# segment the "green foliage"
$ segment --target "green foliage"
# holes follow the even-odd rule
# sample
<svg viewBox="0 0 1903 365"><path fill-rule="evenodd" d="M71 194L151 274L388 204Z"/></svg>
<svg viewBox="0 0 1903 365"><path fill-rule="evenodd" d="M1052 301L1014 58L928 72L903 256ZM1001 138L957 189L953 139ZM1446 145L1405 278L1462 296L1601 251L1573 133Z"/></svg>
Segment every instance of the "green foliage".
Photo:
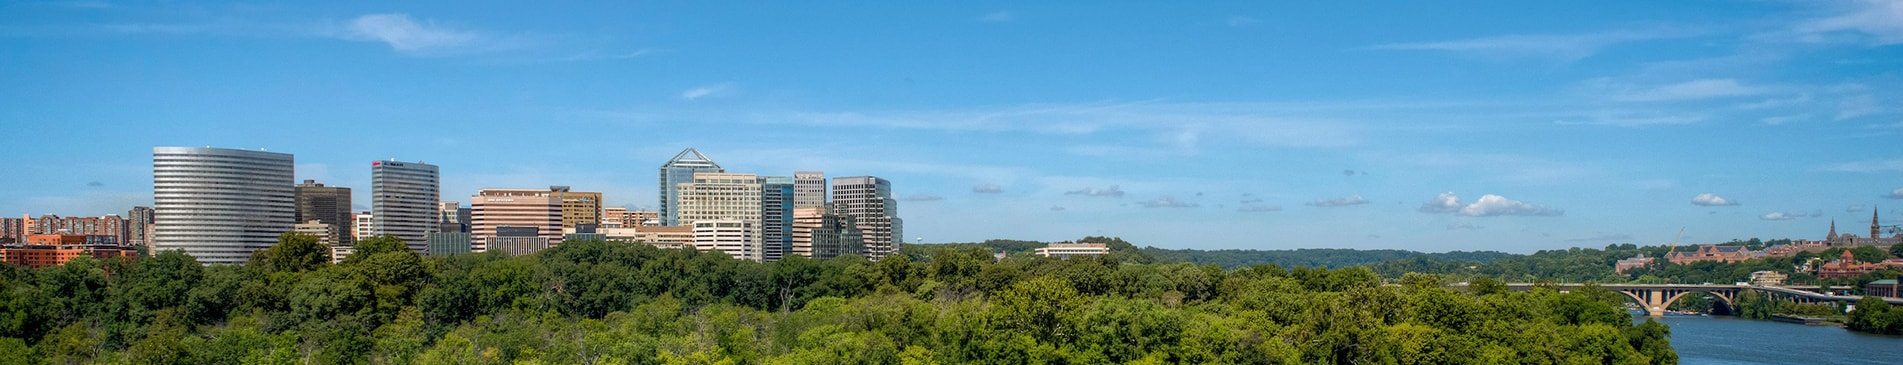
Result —
<svg viewBox="0 0 1903 365"><path fill-rule="evenodd" d="M287 232L279 236L277 243L268 249L259 251L253 254L247 266L274 272L302 272L312 270L329 262L330 254L329 247L320 243L318 238L312 235Z"/></svg>
<svg viewBox="0 0 1903 365"><path fill-rule="evenodd" d="M1865 297L1856 302L1854 309L1849 313L1846 325L1849 329L1866 332L1895 335L1903 335L1903 308L1895 308L1876 297Z"/></svg>
<svg viewBox="0 0 1903 365"><path fill-rule="evenodd" d="M986 247L944 246L876 262L857 257L753 263L730 259L721 253L577 240L528 256L510 257L494 253L422 258L385 239L365 240L345 263L331 265L311 254L322 246L300 236L290 236L242 266L201 266L182 254L166 253L134 262L77 260L65 266L32 270L0 269L0 363L285 364L304 363L457 364L665 364L1220 363L1669 363L1676 360L1662 325L1634 325L1619 306L1617 294L1602 290L1511 292L1496 280L1474 280L1468 292L1448 289L1442 276L1414 274L1389 287L1369 268L1332 269L1265 265L1231 269L1209 264L1151 263L1121 239L1094 237L1125 256L1061 260L1018 255L997 262Z"/></svg>

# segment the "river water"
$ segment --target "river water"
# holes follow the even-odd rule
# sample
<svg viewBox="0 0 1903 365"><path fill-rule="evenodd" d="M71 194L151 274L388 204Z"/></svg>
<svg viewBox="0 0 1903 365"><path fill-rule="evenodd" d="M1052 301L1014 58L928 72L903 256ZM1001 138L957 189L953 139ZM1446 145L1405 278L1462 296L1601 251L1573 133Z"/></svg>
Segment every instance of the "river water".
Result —
<svg viewBox="0 0 1903 365"><path fill-rule="evenodd" d="M1741 319L1725 316L1668 316L1659 320L1671 328L1671 343L1677 351L1683 364L1881 364L1890 365L1903 364L1903 336L1885 336L1860 333L1833 326L1817 326ZM1643 313L1636 315L1638 321L1644 321Z"/></svg>

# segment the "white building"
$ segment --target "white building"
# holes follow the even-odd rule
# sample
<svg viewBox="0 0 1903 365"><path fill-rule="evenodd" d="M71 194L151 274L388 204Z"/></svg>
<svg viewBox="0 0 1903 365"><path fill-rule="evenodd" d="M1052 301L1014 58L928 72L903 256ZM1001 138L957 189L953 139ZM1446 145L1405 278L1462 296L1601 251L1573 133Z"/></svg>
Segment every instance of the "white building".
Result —
<svg viewBox="0 0 1903 365"><path fill-rule="evenodd" d="M837 177L832 181L833 209L838 214L852 217L859 229L865 248L864 254L870 259L877 260L897 252L903 240L903 224L897 213L897 200L893 198L890 182L881 178L870 176Z"/></svg>
<svg viewBox="0 0 1903 365"><path fill-rule="evenodd" d="M763 225L763 181L754 174L738 173L712 173L704 172L695 174L692 181L678 186L680 202L679 221L682 225L700 227L694 223L705 221L743 221L749 231L747 246L736 251L723 250L731 253L742 251L756 253L734 257L758 261L764 259L764 240L758 231ZM696 246L701 246L697 235Z"/></svg>
<svg viewBox="0 0 1903 365"><path fill-rule="evenodd" d="M374 237L373 224L374 219L373 215L367 212L364 212L353 215L353 231L356 242Z"/></svg>
<svg viewBox="0 0 1903 365"><path fill-rule="evenodd" d="M723 168L713 161L692 148L687 148L675 156L659 168L659 214L660 225L684 225L680 220L681 215L679 185L693 182L695 174L702 173L713 173L724 172Z"/></svg>
<svg viewBox="0 0 1903 365"><path fill-rule="evenodd" d="M1107 245L1100 243L1087 243L1058 242L1049 244L1045 247L1035 249L1036 256L1047 257L1065 258L1087 256L1100 256L1107 255L1109 252Z"/></svg>
<svg viewBox="0 0 1903 365"><path fill-rule="evenodd" d="M826 179L823 171L796 171L793 178L795 191L793 201L794 208L820 208L825 206L828 201Z"/></svg>
<svg viewBox="0 0 1903 365"><path fill-rule="evenodd" d="M764 259L764 251L759 243L761 239L755 222L740 220L699 220L693 222L694 246L697 250L710 250L723 252L734 258L758 262Z"/></svg>
<svg viewBox="0 0 1903 365"><path fill-rule="evenodd" d="M293 229L296 213L294 178L294 158L291 154L219 148L155 147L153 151L154 199L154 227L152 247L154 251L179 250L206 264L238 264L246 262L253 252L275 245L278 236Z"/></svg>

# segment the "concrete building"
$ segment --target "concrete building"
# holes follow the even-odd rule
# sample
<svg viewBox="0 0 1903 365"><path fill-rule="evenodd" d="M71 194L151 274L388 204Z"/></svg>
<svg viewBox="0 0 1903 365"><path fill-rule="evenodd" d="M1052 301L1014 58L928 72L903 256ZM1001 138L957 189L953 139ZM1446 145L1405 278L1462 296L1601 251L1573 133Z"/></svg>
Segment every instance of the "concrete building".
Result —
<svg viewBox="0 0 1903 365"><path fill-rule="evenodd" d="M796 171L793 177L795 189L794 198L794 208L824 208L828 201L827 181L823 171Z"/></svg>
<svg viewBox="0 0 1903 365"><path fill-rule="evenodd" d="M698 227L693 223L704 221L741 221L753 233L746 237L751 240L744 248L722 251L750 253L734 257L757 261L764 259L763 238L758 232L762 224L763 206L762 180L757 175L741 173L703 173L695 173L692 182L682 184L677 187L679 198L679 221L682 225ZM697 239L696 246L702 245Z"/></svg>
<svg viewBox="0 0 1903 365"><path fill-rule="evenodd" d="M634 227L625 227L605 228L600 231L606 240L620 242L649 244L659 248L670 249L678 249L693 245L695 240L695 234L692 226L636 226Z"/></svg>
<svg viewBox="0 0 1903 365"><path fill-rule="evenodd" d="M863 238L867 257L876 260L895 253L903 240L903 222L898 216L897 200L893 198L890 182L881 178L870 176L836 177L832 182L833 208L837 214L853 217Z"/></svg>
<svg viewBox="0 0 1903 365"><path fill-rule="evenodd" d="M152 207L139 206L135 206L128 211L127 220L125 224L127 235L125 244L131 246L148 247L152 238L151 234L154 221L154 211Z"/></svg>
<svg viewBox="0 0 1903 365"><path fill-rule="evenodd" d="M23 218L0 218L0 243L15 243L24 242L28 225L30 218L21 217Z"/></svg>
<svg viewBox="0 0 1903 365"><path fill-rule="evenodd" d="M562 203L562 223L564 229L575 229L578 225L587 224L600 225L602 220L602 192L574 192L567 186L553 186L549 189L560 198Z"/></svg>
<svg viewBox="0 0 1903 365"><path fill-rule="evenodd" d="M439 227L438 232L468 233L470 229L471 210L466 207L460 207L459 202L449 201L438 203L438 219Z"/></svg>
<svg viewBox="0 0 1903 365"><path fill-rule="evenodd" d="M336 264L340 263L345 259L354 254L354 246L346 245L337 245L335 246L329 246L330 250L330 260L332 264Z"/></svg>
<svg viewBox="0 0 1903 365"><path fill-rule="evenodd" d="M659 168L659 205L660 225L668 226L681 225L680 218L680 205L679 186L693 181L696 173L715 173L724 172L723 168L713 161L692 148L687 148L675 156Z"/></svg>
<svg viewBox="0 0 1903 365"><path fill-rule="evenodd" d="M1063 259L1074 257L1088 257L1103 256L1108 254L1109 250L1106 244L1096 243L1054 242L1040 248L1035 248L1035 255L1042 257L1051 257Z"/></svg>
<svg viewBox="0 0 1903 365"><path fill-rule="evenodd" d="M694 238L693 246L698 250L723 252L733 258L758 262L763 261L764 253L758 228L757 222L733 219L724 219L720 220L697 220L692 223Z"/></svg>
<svg viewBox="0 0 1903 365"><path fill-rule="evenodd" d="M356 241L359 241L375 237L373 221L374 215L368 212L360 212L362 213L353 214L352 218L353 222L353 230Z"/></svg>
<svg viewBox="0 0 1903 365"><path fill-rule="evenodd" d="M328 187L313 180L305 180L302 184L296 185L296 222L300 222L299 226L313 222L320 223L333 231L315 235L322 237L331 237L330 245L351 245L355 236L348 230L353 229L354 222L351 218L352 204L351 189L344 187Z"/></svg>
<svg viewBox="0 0 1903 365"><path fill-rule="evenodd" d="M791 249L793 212L796 197L795 180L789 177L763 177L762 182L762 213L760 234L763 244L763 261L777 261Z"/></svg>
<svg viewBox="0 0 1903 365"><path fill-rule="evenodd" d="M156 147L153 151L154 181L154 216L153 251L180 250L206 264L238 264L246 262L253 252L271 247L279 235L292 230L296 216L294 181L294 158L291 154L218 148Z"/></svg>
<svg viewBox="0 0 1903 365"><path fill-rule="evenodd" d="M425 255L432 256L447 256L447 255L468 253L472 252L472 244L470 232L434 232L429 235L428 244Z"/></svg>
<svg viewBox="0 0 1903 365"><path fill-rule="evenodd" d="M835 214L823 208L794 208L794 215L790 254L817 259L824 259L846 255L864 255L863 237L853 217Z"/></svg>
<svg viewBox="0 0 1903 365"><path fill-rule="evenodd" d="M1899 280L1895 279L1882 279L1873 281L1865 285L1865 295L1890 298L1903 298L1903 292L1899 292Z"/></svg>
<svg viewBox="0 0 1903 365"><path fill-rule="evenodd" d="M536 229L535 235L545 239L547 244L558 244L562 233L562 201L553 191L545 189L483 189L471 198L471 221L472 251L485 252L490 241L505 232L504 226L518 229L528 228ZM513 248L523 248L528 246L519 246Z"/></svg>
<svg viewBox="0 0 1903 365"><path fill-rule="evenodd" d="M658 211L631 211L625 208L613 207L604 209L601 227L608 227L617 228L622 227L655 226L659 226Z"/></svg>
<svg viewBox="0 0 1903 365"><path fill-rule="evenodd" d="M319 239L319 243L329 246L352 246L348 244L340 244L342 240L340 235L341 231L329 224L314 220L304 222L294 225L293 232L301 234L310 235Z"/></svg>
<svg viewBox="0 0 1903 365"><path fill-rule="evenodd" d="M1624 274L1630 271L1649 266L1656 262L1655 258L1638 255L1633 257L1619 260L1615 264L1615 272L1619 274Z"/></svg>
<svg viewBox="0 0 1903 365"><path fill-rule="evenodd" d="M126 221L117 215L110 215L95 217L66 217L48 214L31 220L26 234L61 234L108 237L115 244L122 244L128 241L127 237Z"/></svg>
<svg viewBox="0 0 1903 365"><path fill-rule="evenodd" d="M441 201L439 171L437 166L419 162L372 161L372 198L373 232L378 235L389 235L402 239L410 250L420 254L427 250L427 234L436 231L439 227L438 205Z"/></svg>
<svg viewBox="0 0 1903 365"><path fill-rule="evenodd" d="M1679 252L1675 247L1664 257L1671 263L1681 265L1706 261L1714 261L1724 263L1735 263L1757 258L1764 257L1763 253L1750 250L1749 248L1741 246L1700 245L1694 252Z"/></svg>
<svg viewBox="0 0 1903 365"><path fill-rule="evenodd" d="M485 250L491 250L513 256L532 254L551 247L553 241L547 237L548 231L540 227L529 227L503 226L496 229L496 235L489 238Z"/></svg>
<svg viewBox="0 0 1903 365"><path fill-rule="evenodd" d="M104 259L117 257L136 258L138 254L136 247L120 245L111 242L117 238L94 235L48 234L30 234L25 236L22 242L0 245L0 263L37 268L62 265L71 260L81 257L91 257L97 259Z"/></svg>
<svg viewBox="0 0 1903 365"><path fill-rule="evenodd" d="M1781 286L1789 279L1789 275L1774 271L1755 271L1750 274L1750 281L1751 285L1760 286Z"/></svg>

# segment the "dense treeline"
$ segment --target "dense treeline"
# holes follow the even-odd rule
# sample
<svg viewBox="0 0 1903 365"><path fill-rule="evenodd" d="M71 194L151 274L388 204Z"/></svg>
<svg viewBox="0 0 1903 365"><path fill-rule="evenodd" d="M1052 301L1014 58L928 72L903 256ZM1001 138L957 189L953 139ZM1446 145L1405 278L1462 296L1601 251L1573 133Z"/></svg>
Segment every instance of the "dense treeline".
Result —
<svg viewBox="0 0 1903 365"><path fill-rule="evenodd" d="M1274 265L1286 267L1322 267L1337 268L1368 265L1406 259L1421 259L1454 262L1489 262L1513 256L1506 253L1490 251L1457 251L1441 253L1427 253L1403 250L1314 249L1274 250L1249 250L1227 249L1221 250L1165 249L1145 246L1141 252L1159 262L1183 262L1218 265L1227 268L1236 268L1257 265Z"/></svg>
<svg viewBox="0 0 1903 365"><path fill-rule="evenodd" d="M1448 290L1432 275L1410 275L1389 286L1367 269L1286 269L1265 265L1227 271L1215 265L1135 263L1110 259L1055 260L1018 256L995 262L986 248L941 247L873 262L855 257L818 261L795 258L765 264L732 260L719 253L589 241L570 242L534 255L511 257L491 253L422 259L391 239L366 239L343 264L327 264L322 247L306 236L289 235L244 266L203 266L172 251L135 261L79 259L58 268L0 268L0 362L165 364L312 363L532 364L541 363L650 364L774 363L850 364L895 363L1675 363L1666 328L1658 323L1633 324L1618 294L1603 290L1509 292L1497 283L1477 282L1468 293Z"/></svg>
<svg viewBox="0 0 1903 365"><path fill-rule="evenodd" d="M1854 309L1849 313L1846 325L1849 329L1866 332L1894 335L1903 335L1903 308L1894 307L1875 297L1867 297L1856 302Z"/></svg>

